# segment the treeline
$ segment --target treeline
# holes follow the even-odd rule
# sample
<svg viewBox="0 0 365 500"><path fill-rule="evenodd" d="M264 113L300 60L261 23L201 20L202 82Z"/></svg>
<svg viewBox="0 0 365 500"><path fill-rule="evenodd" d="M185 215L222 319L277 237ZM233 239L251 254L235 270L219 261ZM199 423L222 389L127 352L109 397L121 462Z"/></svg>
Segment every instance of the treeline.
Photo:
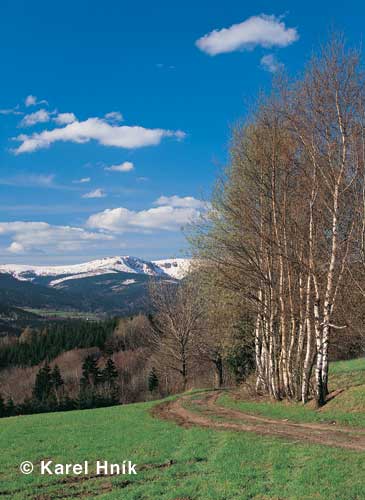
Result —
<svg viewBox="0 0 365 500"><path fill-rule="evenodd" d="M36 365L47 359L50 361L63 352L77 348L96 347L102 349L108 339L113 333L117 325L116 318L97 322L91 322L80 320L72 320L61 322L48 323L43 329L39 330L28 327L24 330L17 341L11 340L9 344L3 344L0 348L0 370L12 366L31 366Z"/></svg>

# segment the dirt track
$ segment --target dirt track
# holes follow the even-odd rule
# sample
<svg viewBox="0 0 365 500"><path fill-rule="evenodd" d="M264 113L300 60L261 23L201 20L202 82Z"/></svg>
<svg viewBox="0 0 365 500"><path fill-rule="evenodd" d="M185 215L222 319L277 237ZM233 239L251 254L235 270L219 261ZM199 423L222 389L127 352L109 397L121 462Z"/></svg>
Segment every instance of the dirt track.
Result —
<svg viewBox="0 0 365 500"><path fill-rule="evenodd" d="M174 401L157 405L153 410L154 416L174 421L183 426L191 426L195 425L220 430L229 430L249 432L253 432L260 435L282 437L301 442L332 446L359 451L365 451L365 429L360 429L334 425L313 423L295 423L253 415L218 405L216 400L223 393L216 391L203 393L198 400L187 396L182 397ZM196 411L189 410L185 405L192 403L196 406Z"/></svg>

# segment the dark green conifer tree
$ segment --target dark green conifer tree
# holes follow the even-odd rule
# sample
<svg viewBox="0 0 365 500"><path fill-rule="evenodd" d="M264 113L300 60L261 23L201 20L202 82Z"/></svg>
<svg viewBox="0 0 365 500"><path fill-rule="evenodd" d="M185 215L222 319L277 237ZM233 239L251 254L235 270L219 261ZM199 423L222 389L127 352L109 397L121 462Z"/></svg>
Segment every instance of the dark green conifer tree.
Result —
<svg viewBox="0 0 365 500"><path fill-rule="evenodd" d="M6 409L5 402L1 394L0 395L0 418L5 416L6 412Z"/></svg>
<svg viewBox="0 0 365 500"><path fill-rule="evenodd" d="M56 390L60 389L64 384L64 381L61 375L60 369L59 369L58 365L55 365L52 371L51 376L53 387Z"/></svg>
<svg viewBox="0 0 365 500"><path fill-rule="evenodd" d="M33 390L33 394L34 398L40 402L45 402L48 398L53 388L53 385L51 369L47 361L44 366L39 370L36 376L35 384Z"/></svg>
<svg viewBox="0 0 365 500"><path fill-rule="evenodd" d="M111 358L108 358L106 365L102 373L102 377L104 382L110 387L114 386L117 378L118 378L118 372L116 368L115 364Z"/></svg>
<svg viewBox="0 0 365 500"><path fill-rule="evenodd" d="M5 409L6 416L11 416L15 415L16 411L16 407L15 406L12 398L10 396L9 398L6 405L6 411Z"/></svg>
<svg viewBox="0 0 365 500"><path fill-rule="evenodd" d="M148 381L148 386L149 390L151 393L158 389L159 383L159 381L155 368L153 367L149 374Z"/></svg>
<svg viewBox="0 0 365 500"><path fill-rule="evenodd" d="M88 355L85 359L82 366L82 371L81 386L96 386L102 379L101 373L98 367L96 358L92 355Z"/></svg>

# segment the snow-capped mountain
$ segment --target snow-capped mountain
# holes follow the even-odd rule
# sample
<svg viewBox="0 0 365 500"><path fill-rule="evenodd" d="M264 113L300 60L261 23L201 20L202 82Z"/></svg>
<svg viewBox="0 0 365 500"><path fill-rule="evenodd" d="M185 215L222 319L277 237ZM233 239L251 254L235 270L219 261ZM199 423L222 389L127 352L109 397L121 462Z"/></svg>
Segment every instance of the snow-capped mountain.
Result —
<svg viewBox="0 0 365 500"><path fill-rule="evenodd" d="M183 278L188 274L191 263L190 259L177 258L179 259L169 259L153 261L153 265L154 264L166 274L175 279L179 280Z"/></svg>
<svg viewBox="0 0 365 500"><path fill-rule="evenodd" d="M143 311L149 311L149 285L150 277L176 283L186 275L189 270L190 259L170 259L154 261L149 261L129 256L116 256L73 265L53 266L13 265L15 264L0 265L0 304L16 307L41 310L49 309L59 311L85 311L99 314L116 315L134 314Z"/></svg>
<svg viewBox="0 0 365 500"><path fill-rule="evenodd" d="M63 282L71 280L77 280L109 274L123 273L164 277L169 277L178 280L182 279L188 273L190 260L182 258L152 261L146 261L139 258L128 256L117 256L115 257L105 258L79 264L63 266L39 266L10 264L0 265L0 273L9 274L18 280L36 282L40 278L47 278L47 285L53 287L59 287Z"/></svg>

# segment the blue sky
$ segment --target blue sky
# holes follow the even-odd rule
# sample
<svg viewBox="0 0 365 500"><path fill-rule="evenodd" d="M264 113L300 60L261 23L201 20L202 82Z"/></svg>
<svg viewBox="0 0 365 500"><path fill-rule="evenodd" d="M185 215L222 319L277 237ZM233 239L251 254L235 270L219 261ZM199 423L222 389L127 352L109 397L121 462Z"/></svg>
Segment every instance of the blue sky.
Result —
<svg viewBox="0 0 365 500"><path fill-rule="evenodd" d="M301 70L311 52L333 27L344 31L349 42L360 43L364 29L365 9L359 2L329 2L253 2L231 1L139 2L79 0L57 2L4 0L0 6L0 37L2 74L0 104L0 262L52 264L81 261L108 255L129 254L149 259L184 255L186 247L180 228L205 208L200 200L208 198L217 172L226 163L230 128L239 118L244 117L258 92L269 87L274 72L283 64L290 74Z"/></svg>

